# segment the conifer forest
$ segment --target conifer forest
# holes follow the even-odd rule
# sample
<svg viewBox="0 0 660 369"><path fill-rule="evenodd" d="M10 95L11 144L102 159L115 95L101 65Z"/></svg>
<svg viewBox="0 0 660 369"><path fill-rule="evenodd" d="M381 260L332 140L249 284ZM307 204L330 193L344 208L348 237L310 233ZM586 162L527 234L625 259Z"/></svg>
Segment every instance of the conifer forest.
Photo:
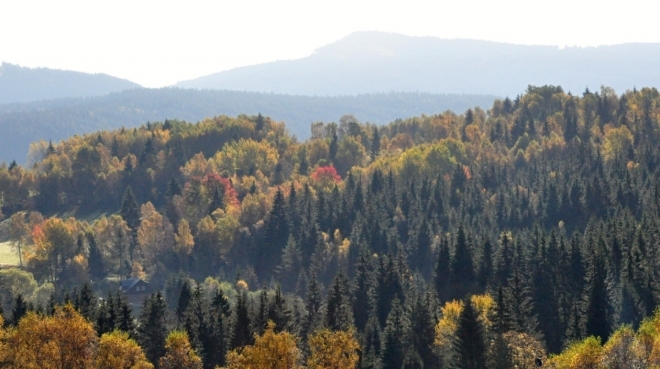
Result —
<svg viewBox="0 0 660 369"><path fill-rule="evenodd" d="M10 368L333 368L414 369L597 368L660 368L660 95L655 88L632 89L620 94L607 87L574 95L557 86L529 86L523 95L494 101L488 111L480 108L400 119L385 125L369 124L346 114L336 123L311 123L311 138L301 142L284 125L263 115L218 116L195 123L170 120L70 137L60 142L37 141L30 146L28 165L0 164L0 236L19 258L18 266L0 269L0 366Z"/></svg>

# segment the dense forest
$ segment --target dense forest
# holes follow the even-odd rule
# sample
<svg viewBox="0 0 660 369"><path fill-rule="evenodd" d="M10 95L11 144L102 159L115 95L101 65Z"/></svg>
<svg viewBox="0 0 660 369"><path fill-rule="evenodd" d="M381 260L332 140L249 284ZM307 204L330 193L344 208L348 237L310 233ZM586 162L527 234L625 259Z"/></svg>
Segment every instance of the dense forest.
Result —
<svg viewBox="0 0 660 369"><path fill-rule="evenodd" d="M191 122L197 122L214 115L264 114L278 120L286 121L289 132L299 138L309 138L309 123L316 121L332 121L348 113L352 114L363 120L380 124L388 123L398 118L434 113L446 110L462 111L475 106L489 107L496 97L487 95L430 94L395 92L346 96L299 96L241 91L196 90L175 88L149 89L141 88L112 93L105 96L46 100L15 104L0 104L0 125L5 133L0 138L0 161L25 163L30 143L42 140L57 142L74 135L103 130L113 130L121 127L134 128L148 122L160 121L173 117Z"/></svg>
<svg viewBox="0 0 660 369"><path fill-rule="evenodd" d="M383 126L358 122L352 115L343 116L338 123L313 123L310 139L300 143L283 124L263 116L216 117L194 124L173 120L73 137L57 144L42 142L31 147L32 168L12 164L0 166L1 208L13 247L20 253L23 268L0 270L6 326L0 333L0 359L9 367L63 367L48 363L53 354L70 368L184 368L477 368L597 368L658 367L660 359L660 283L660 95L656 89L629 90L620 95L608 88L575 96L555 86L529 87L521 97L495 101L490 110L470 109L460 115L450 112L395 121ZM133 307L116 291L121 280L140 277L161 291Z"/></svg>

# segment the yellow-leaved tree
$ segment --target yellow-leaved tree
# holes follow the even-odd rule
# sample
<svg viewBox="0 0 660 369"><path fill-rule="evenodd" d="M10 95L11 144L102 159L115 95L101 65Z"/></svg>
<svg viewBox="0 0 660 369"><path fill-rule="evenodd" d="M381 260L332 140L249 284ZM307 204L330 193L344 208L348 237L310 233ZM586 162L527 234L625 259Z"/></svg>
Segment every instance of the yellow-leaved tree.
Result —
<svg viewBox="0 0 660 369"><path fill-rule="evenodd" d="M227 356L227 369L298 369L303 368L299 365L300 353L297 347L295 336L287 332L274 333L275 324L270 321L263 335L255 337L255 344L246 346L239 350L230 351Z"/></svg>
<svg viewBox="0 0 660 369"><path fill-rule="evenodd" d="M202 369L202 362L198 355L196 354L189 341L187 333L183 331L173 331L168 335L165 347L166 351L165 355L160 359L159 364L160 369Z"/></svg>
<svg viewBox="0 0 660 369"><path fill-rule="evenodd" d="M153 369L153 365L149 363L141 347L132 339L130 339L128 333L119 331L103 334L100 340L98 351L94 364L96 369Z"/></svg>
<svg viewBox="0 0 660 369"><path fill-rule="evenodd" d="M308 368L313 369L354 369L358 361L358 351L360 347L352 331L331 331L327 329L322 329L314 333L309 340L310 355L307 361Z"/></svg>
<svg viewBox="0 0 660 369"><path fill-rule="evenodd" d="M20 322L16 328L7 334L7 344L11 349L11 354L8 360L7 367L14 368L28 368L57 369L62 368L79 369L86 369L92 367L95 355L98 340L93 325L83 317L69 304L58 308L52 317L44 317L32 312L28 313Z"/></svg>

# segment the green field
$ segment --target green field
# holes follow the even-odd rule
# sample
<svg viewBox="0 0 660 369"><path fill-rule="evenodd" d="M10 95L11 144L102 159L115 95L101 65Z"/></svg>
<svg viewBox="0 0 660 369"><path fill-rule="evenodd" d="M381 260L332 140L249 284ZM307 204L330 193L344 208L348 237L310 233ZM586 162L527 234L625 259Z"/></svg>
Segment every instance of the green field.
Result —
<svg viewBox="0 0 660 369"><path fill-rule="evenodd" d="M2 242L0 245L0 266L13 265L19 265L19 258L17 252L13 251L10 246L9 242Z"/></svg>

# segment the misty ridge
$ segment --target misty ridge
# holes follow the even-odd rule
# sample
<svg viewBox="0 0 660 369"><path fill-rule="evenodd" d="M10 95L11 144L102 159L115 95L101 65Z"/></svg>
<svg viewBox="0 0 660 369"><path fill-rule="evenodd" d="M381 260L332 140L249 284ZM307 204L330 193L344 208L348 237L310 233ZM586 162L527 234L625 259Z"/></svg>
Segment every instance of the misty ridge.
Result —
<svg viewBox="0 0 660 369"><path fill-rule="evenodd" d="M398 91L416 91L428 93L456 93L487 94L512 97L519 94L529 85L560 85L567 91L580 94L587 87L595 91L604 84L621 93L632 87L656 86L660 84L660 44L634 43L584 48L580 47L532 46L473 40L449 40L432 37L416 37L380 32L356 32L336 42L317 49L312 55L298 60L280 61L238 68L179 83L175 86L187 88L232 89L306 95L335 95Z"/></svg>
<svg viewBox="0 0 660 369"><path fill-rule="evenodd" d="M30 69L7 63L0 66L0 124L9 134L2 137L0 144L0 161L24 160L30 143L41 139L58 141L71 135L124 126L135 127L148 121L179 119L193 122L217 115L263 114L286 122L290 131L302 140L310 135L309 124L316 121L335 121L345 114L353 114L361 121L382 124L414 115L439 113L449 109L458 113L475 106L488 108L496 98L516 97L530 85L560 85L568 92L579 94L587 88L596 91L603 85L622 93L629 89L660 85L660 44L627 44L581 48L575 47L531 46L472 40L449 40L430 37L416 37L380 32L357 32L331 44L319 48L308 57L237 68L178 83L172 88L148 89L130 81L103 74L91 74L42 68Z"/></svg>

